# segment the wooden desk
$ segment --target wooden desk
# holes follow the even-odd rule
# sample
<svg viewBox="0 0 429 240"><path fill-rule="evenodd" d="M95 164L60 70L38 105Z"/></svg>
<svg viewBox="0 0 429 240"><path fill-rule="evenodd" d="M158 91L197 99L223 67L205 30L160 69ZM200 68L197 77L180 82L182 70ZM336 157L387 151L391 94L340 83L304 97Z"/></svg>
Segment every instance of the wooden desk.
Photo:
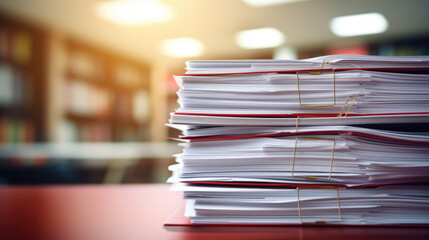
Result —
<svg viewBox="0 0 429 240"><path fill-rule="evenodd" d="M27 239L31 240L44 239L54 239L58 240L79 239L104 240L115 239L128 240L189 239L216 240L237 239L327 239L331 240L338 239L401 239L429 239L429 228L347 227L223 227L216 226L194 227L164 227L163 222L182 204L181 193L168 191L169 185L133 185L111 186L79 185L81 186L41 186L19 187L0 187L0 239Z"/></svg>

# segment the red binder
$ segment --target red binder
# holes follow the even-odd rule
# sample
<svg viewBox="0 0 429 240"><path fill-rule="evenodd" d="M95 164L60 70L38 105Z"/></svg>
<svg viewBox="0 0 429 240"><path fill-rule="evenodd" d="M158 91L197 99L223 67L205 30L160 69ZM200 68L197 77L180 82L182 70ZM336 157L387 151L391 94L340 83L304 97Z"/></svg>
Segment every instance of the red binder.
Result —
<svg viewBox="0 0 429 240"><path fill-rule="evenodd" d="M217 76L228 75L257 74L280 73L292 73L303 72L326 71L326 70L341 71L360 70L377 71L401 72L408 72L406 73L415 72L424 72L429 70L429 67L414 67L412 68L408 67L404 68L392 67L351 67L349 68L324 68L304 69L300 69L281 71L265 71L245 72L223 73L203 73L191 74L187 73L183 74L173 74L176 76L214 76L219 75Z"/></svg>
<svg viewBox="0 0 429 240"><path fill-rule="evenodd" d="M407 139L395 138L379 135L359 132L355 131L317 131L301 132L297 131L299 132L277 133L262 134L252 135L242 135L220 136L198 137L190 137L170 138L172 139L181 141L185 140L193 142L204 141L225 140L244 139L248 138L269 137L294 136L299 135L315 135L338 134L344 134L357 136L382 140L400 142L406 143L417 144L429 145L429 142L425 141L411 140Z"/></svg>
<svg viewBox="0 0 429 240"><path fill-rule="evenodd" d="M185 208L184 204L178 209L164 222L164 226L338 226L336 227L345 226L378 226L382 227L383 226L390 227L394 226L409 227L428 227L429 224L384 224L372 225L366 224L356 225L352 224L326 223L313 223L281 224L239 224L233 223L217 224L191 223L190 219L184 216Z"/></svg>

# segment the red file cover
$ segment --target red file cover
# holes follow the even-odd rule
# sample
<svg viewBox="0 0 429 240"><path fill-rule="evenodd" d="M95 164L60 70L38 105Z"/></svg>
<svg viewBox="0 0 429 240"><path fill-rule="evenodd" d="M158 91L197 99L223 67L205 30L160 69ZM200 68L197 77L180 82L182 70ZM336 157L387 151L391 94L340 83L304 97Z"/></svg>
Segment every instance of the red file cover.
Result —
<svg viewBox="0 0 429 240"><path fill-rule="evenodd" d="M164 222L164 226L399 226L408 227L406 226L413 227L425 227L429 226L429 224L385 224L371 225L365 224L358 225L335 223L305 223L289 224L291 223L285 224L253 224L247 223L249 224L227 223L221 224L191 223L190 219L184 216L185 208L185 202L182 206L178 209Z"/></svg>
<svg viewBox="0 0 429 240"><path fill-rule="evenodd" d="M325 117L330 118L328 117L337 118L339 113L314 113L280 114L235 114L213 113L196 113L178 112L174 112L174 115L185 115L208 116L231 117L249 117L272 118L295 118L300 117L304 118L309 117L315 118L320 117ZM346 116L350 117L357 116L355 117L376 116L398 116L429 115L429 112L411 112L407 113L387 113L365 114L353 114L351 113Z"/></svg>
<svg viewBox="0 0 429 240"><path fill-rule="evenodd" d="M355 67L351 68L336 68L304 69L300 69L281 71L267 71L249 72L245 72L223 73L212 73L180 74L173 74L176 76L206 76L227 75L250 74L257 74L280 73L291 73L304 72L325 71L327 70L340 71L359 70L378 71L403 72L405 72L409 73L414 71L418 72L425 71L429 70L429 67L400 68L394 67L395 68L383 67L367 67L363 68L359 67Z"/></svg>
<svg viewBox="0 0 429 240"><path fill-rule="evenodd" d="M429 183L429 180L418 180L414 181L391 182L387 183L370 184L350 186L338 184L302 184L280 183L267 183L245 182L217 182L199 181L195 181L191 182L183 181L182 183L196 184L213 185L236 186L242 186L265 187L287 187L298 188L296 187L303 188L363 188L383 186L391 185L410 184L417 183L415 184L424 183Z"/></svg>
<svg viewBox="0 0 429 240"><path fill-rule="evenodd" d="M390 141L402 142L407 143L418 144L422 144L429 145L429 142L414 140L402 139L383 136L379 135L364 133L352 131L323 131L305 132L301 132L297 131L299 132L281 133L260 134L256 135L242 135L220 136L198 137L192 137L170 138L176 140L188 140L193 142L204 141L224 140L243 139L247 138L270 137L292 136L301 135L316 135L337 134L345 134L358 136L376 139Z"/></svg>
<svg viewBox="0 0 429 240"><path fill-rule="evenodd" d="M425 123L429 122L429 112L392 113L366 114L349 114L346 116L339 117L338 113L298 114L236 114L214 113L198 113L176 112L172 115L178 116L176 117L182 116L183 120L176 120L171 123L183 124L187 124L187 121L197 121L196 125L205 125L214 126L219 125L223 126L227 125L236 126L240 125L259 126L266 126L270 125L277 126L289 126L297 124L304 126L316 126L320 124L321 126L336 125L348 125L371 124L385 124L408 123ZM191 120L187 120L185 116L189 116Z"/></svg>

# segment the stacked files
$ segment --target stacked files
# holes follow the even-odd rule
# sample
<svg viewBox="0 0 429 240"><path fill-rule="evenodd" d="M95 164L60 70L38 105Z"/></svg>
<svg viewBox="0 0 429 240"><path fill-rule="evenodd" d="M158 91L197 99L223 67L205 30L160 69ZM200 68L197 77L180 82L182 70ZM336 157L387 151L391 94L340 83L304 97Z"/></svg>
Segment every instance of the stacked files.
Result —
<svg viewBox="0 0 429 240"><path fill-rule="evenodd" d="M264 183L268 185L274 183L290 186L311 184L315 186L319 185L354 186L429 181L429 133L409 134L348 127L324 127L338 133L322 133L308 135L309 131L303 131L304 134L285 136L262 137L257 135L229 139L229 136L204 141L204 138L196 138L184 144L183 153L176 155L177 164L169 167L173 174L171 181L176 182L197 183L218 182Z"/></svg>
<svg viewBox="0 0 429 240"><path fill-rule="evenodd" d="M429 186L425 185L391 186L383 186L375 188L345 189L312 189L302 188L292 189L267 187L263 188L250 187L246 188L240 187L215 187L184 185L175 185L173 190L182 191L187 202L184 216L191 219L193 224L283 224L322 223L352 225L407 225L428 224L429 218Z"/></svg>
<svg viewBox="0 0 429 240"><path fill-rule="evenodd" d="M427 129L429 118L429 57L395 57L339 55L292 61L258 60L232 61L187 61L187 74L174 76L180 88L178 92L180 107L171 116L168 126L181 130L182 134L176 138L183 147L183 153L176 155L176 163L168 168L173 172L169 182L174 183L173 190L185 192L186 206L165 223L169 225L208 224L259 224L263 225L290 224L398 225L414 225L429 224L429 136Z"/></svg>
<svg viewBox="0 0 429 240"><path fill-rule="evenodd" d="M274 114L331 113L338 114L348 97L352 96L356 98L353 109L348 113L361 115L395 113L422 113L429 111L429 74L412 74L379 72L360 70L335 72L335 84L332 71L315 75L307 74L298 74L298 80L296 74L269 73L265 74L247 74L212 76L176 76L176 80L181 88L178 93L181 107L177 112L192 113L223 114ZM313 105L327 107L312 108Z"/></svg>
<svg viewBox="0 0 429 240"><path fill-rule="evenodd" d="M187 74L192 74L207 75L214 74L221 75L241 73L255 73L278 72L282 73L289 72L294 73L298 71L309 70L317 70L326 65L335 70L354 70L358 69L377 70L390 71L403 70L407 71L414 70L427 70L429 65L429 56L375 56L353 55L330 55L301 60L202 60L186 61Z"/></svg>
<svg viewBox="0 0 429 240"><path fill-rule="evenodd" d="M187 63L188 73L184 75L174 76L180 88L178 92L180 107L171 117L170 122L178 124L207 125L279 125L296 126L291 117L307 117L300 122L300 126L313 125L345 125L371 123L392 123L429 122L429 73L429 57L387 57L365 56L347 56L337 55L305 60L289 61L250 60L244 61L191 61ZM336 118L339 114L349 118ZM235 73L224 74L231 71L240 71ZM279 71L282 69L290 69L287 71Z"/></svg>

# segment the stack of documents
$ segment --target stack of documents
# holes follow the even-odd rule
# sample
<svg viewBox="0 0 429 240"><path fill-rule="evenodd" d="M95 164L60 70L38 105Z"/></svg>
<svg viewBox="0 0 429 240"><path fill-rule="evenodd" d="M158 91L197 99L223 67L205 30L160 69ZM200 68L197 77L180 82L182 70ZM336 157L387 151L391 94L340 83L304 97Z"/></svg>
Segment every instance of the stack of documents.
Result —
<svg viewBox="0 0 429 240"><path fill-rule="evenodd" d="M429 189L428 185L384 186L375 188L355 189L351 188L343 189L311 189L303 188L289 189L285 188L227 187L213 187L186 185L180 184L173 187L177 191L184 191L184 198L188 199L184 216L191 218L193 224L288 224L321 223L359 225L363 224L372 225L400 224L405 225L428 224L429 218Z"/></svg>
<svg viewBox="0 0 429 240"><path fill-rule="evenodd" d="M233 61L187 61L187 74L174 76L180 88L178 92L180 107L171 116L169 126L181 130L182 134L176 138L183 147L183 153L176 155L176 164L169 167L173 174L169 181L175 184L172 189L183 192L187 202L185 211L179 213L183 222L175 220L174 224L286 224L319 223L361 225L429 224L429 148L429 134L427 130L429 118L429 57L394 57L337 55L293 61L257 60ZM417 127L394 128L413 123Z"/></svg>
<svg viewBox="0 0 429 240"><path fill-rule="evenodd" d="M294 73L298 71L309 70L317 70L325 68L330 68L336 70L349 70L364 69L390 71L402 70L406 71L415 70L428 70L429 64L429 56L374 56L352 55L330 55L301 60L202 60L188 61L186 64L187 74L197 74L201 75L220 74L252 73L257 72L290 72Z"/></svg>
<svg viewBox="0 0 429 240"><path fill-rule="evenodd" d="M350 71L322 72L316 74L299 73L301 74L283 73L245 74L204 76L176 76L176 80L181 88L178 93L181 107L177 113L237 114L276 114L329 113L338 114L349 96L353 96L356 100L348 113L361 115L391 113L422 113L429 112L429 74L414 74L354 70Z"/></svg>
<svg viewBox="0 0 429 240"><path fill-rule="evenodd" d="M220 137L215 139L197 138L186 143L182 154L176 156L177 164L169 167L174 173L170 181L192 183L217 182L268 183L282 183L289 186L312 184L311 185L361 186L366 185L429 181L429 133L409 134L365 129L344 127L342 128L332 128L332 132L339 132L333 134L326 131L316 134L306 131L294 136L266 136L250 135L239 138Z"/></svg>

